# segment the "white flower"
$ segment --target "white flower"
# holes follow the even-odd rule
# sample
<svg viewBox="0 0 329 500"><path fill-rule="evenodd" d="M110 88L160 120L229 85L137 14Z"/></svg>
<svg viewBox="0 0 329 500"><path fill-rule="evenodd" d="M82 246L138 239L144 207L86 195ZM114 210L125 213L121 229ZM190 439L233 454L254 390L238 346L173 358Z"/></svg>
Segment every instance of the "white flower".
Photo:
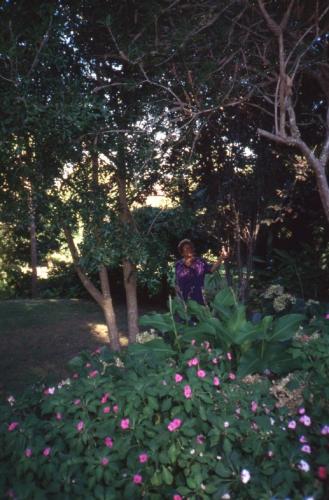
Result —
<svg viewBox="0 0 329 500"><path fill-rule="evenodd" d="M195 449L191 449L190 452L191 456L192 455L195 453Z"/></svg>
<svg viewBox="0 0 329 500"><path fill-rule="evenodd" d="M202 482L200 486L203 491L204 489L205 491L206 487Z"/></svg>
<svg viewBox="0 0 329 500"><path fill-rule="evenodd" d="M11 396L8 396L7 400L10 406L13 406L14 405L16 400L15 400L14 396L10 395Z"/></svg>
<svg viewBox="0 0 329 500"><path fill-rule="evenodd" d="M298 468L303 471L305 472L309 472L310 468L309 464L305 461L304 460L300 460L300 462L298 464Z"/></svg>
<svg viewBox="0 0 329 500"><path fill-rule="evenodd" d="M222 460L222 457L218 455L216 458L218 460Z"/></svg>
<svg viewBox="0 0 329 500"><path fill-rule="evenodd" d="M274 420L271 416L270 418L270 422L271 426L273 426L275 422L275 418Z"/></svg>
<svg viewBox="0 0 329 500"><path fill-rule="evenodd" d="M230 498L231 498L229 493L226 493L222 495L221 499L224 500L230 500Z"/></svg>
<svg viewBox="0 0 329 500"><path fill-rule="evenodd" d="M250 481L251 477L251 476L248 470L247 469L243 469L240 474L241 480L244 484L248 483Z"/></svg>
<svg viewBox="0 0 329 500"><path fill-rule="evenodd" d="M226 421L224 423L224 428L228 428L230 424L228 423L230 422Z"/></svg>

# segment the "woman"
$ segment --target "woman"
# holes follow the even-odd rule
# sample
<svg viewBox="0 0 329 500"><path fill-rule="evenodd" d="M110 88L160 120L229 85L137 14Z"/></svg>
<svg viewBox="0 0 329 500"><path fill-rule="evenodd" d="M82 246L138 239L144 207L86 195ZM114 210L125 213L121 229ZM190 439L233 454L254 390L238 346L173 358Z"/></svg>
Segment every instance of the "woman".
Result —
<svg viewBox="0 0 329 500"><path fill-rule="evenodd" d="M195 256L195 251L193 243L187 239L183 239L178 246L178 250L182 257L176 264L175 270L176 284L176 292L184 301L193 300L203 305L205 304L204 293L204 281L206 273L213 273L227 258L229 254L225 247L222 247L219 258L214 264L210 264L203 259Z"/></svg>

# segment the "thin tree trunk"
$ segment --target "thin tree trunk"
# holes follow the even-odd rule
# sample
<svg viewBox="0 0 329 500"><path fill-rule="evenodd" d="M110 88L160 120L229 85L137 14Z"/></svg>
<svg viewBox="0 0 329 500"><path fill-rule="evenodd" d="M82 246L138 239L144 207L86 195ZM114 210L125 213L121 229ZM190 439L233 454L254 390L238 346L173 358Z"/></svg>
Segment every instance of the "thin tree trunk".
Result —
<svg viewBox="0 0 329 500"><path fill-rule="evenodd" d="M111 294L107 268L101 264L99 272L101 287L103 296L103 300L102 307L106 321L107 326L110 333L111 341L111 346L114 351L120 351L119 332L117 326L116 317L113 305L112 298Z"/></svg>
<svg viewBox="0 0 329 500"><path fill-rule="evenodd" d="M128 325L129 337L129 341L132 343L136 341L136 336L139 332L138 321L138 310L137 293L136 266L129 261L125 259L123 262L123 271L125 291L126 295L127 313Z"/></svg>
<svg viewBox="0 0 329 500"><path fill-rule="evenodd" d="M79 255L71 233L68 227L64 227L64 231L68 245L76 271L83 285L89 293L103 310L108 330L108 337L107 339L112 349L116 351L120 349L119 337L119 333L117 328L115 312L113 306L110 290L109 282L106 267L102 265L99 273L101 282L102 294L95 286L84 272L79 263Z"/></svg>
<svg viewBox="0 0 329 500"><path fill-rule="evenodd" d="M138 321L138 309L137 290L136 267L129 259L124 258L122 263L123 267L123 271L124 283L126 298L129 341L132 343L136 341L136 336L139 332ZM119 200L120 219L123 225L130 224L133 230L135 230L131 214L128 206L125 179L118 175L117 177Z"/></svg>
<svg viewBox="0 0 329 500"><path fill-rule="evenodd" d="M38 294L38 287L37 264L37 245L36 228L35 211L35 207L33 197L32 186L30 182L28 182L28 200L29 222L30 244L31 273L31 290L32 298L36 298Z"/></svg>

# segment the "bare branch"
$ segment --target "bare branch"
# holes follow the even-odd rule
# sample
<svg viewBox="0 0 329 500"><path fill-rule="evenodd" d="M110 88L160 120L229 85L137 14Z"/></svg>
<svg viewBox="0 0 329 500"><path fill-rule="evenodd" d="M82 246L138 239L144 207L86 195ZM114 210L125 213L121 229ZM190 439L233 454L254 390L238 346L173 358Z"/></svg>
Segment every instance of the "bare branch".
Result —
<svg viewBox="0 0 329 500"><path fill-rule="evenodd" d="M279 135L275 134L274 134L263 129L258 129L257 131L259 135L264 137L270 140L286 146L294 146L297 144L295 139L292 137L287 137L289 136L283 137Z"/></svg>
<svg viewBox="0 0 329 500"><path fill-rule="evenodd" d="M328 161L329 157L329 107L328 105L326 120L326 136L325 140L320 157L320 161L323 166L324 167L325 167Z"/></svg>
<svg viewBox="0 0 329 500"><path fill-rule="evenodd" d="M285 30L286 27L289 20L292 8L294 4L295 0L291 0L289 5L280 24L280 27L282 31Z"/></svg>
<svg viewBox="0 0 329 500"><path fill-rule="evenodd" d="M37 65L39 61L40 55L42 51L49 39L50 32L53 20L53 18L51 15L47 30L42 39L38 48L31 66L27 74L27 78L28 78L32 75L31 74Z"/></svg>
<svg viewBox="0 0 329 500"><path fill-rule="evenodd" d="M264 5L263 0L257 0L260 9L262 14L266 21L270 29L275 35L277 38L282 32L282 30L279 24L277 24L274 20L269 14Z"/></svg>

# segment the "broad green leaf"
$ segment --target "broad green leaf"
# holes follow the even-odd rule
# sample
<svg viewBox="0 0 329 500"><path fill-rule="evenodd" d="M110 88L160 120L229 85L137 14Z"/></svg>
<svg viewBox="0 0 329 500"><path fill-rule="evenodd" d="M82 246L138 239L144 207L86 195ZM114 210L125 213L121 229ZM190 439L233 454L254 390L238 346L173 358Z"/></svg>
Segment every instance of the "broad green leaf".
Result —
<svg viewBox="0 0 329 500"><path fill-rule="evenodd" d="M279 341L285 341L291 339L294 335L303 319L305 319L305 316L300 314L289 314L281 317L275 322L273 331L268 340L274 341L272 340Z"/></svg>
<svg viewBox="0 0 329 500"><path fill-rule="evenodd" d="M148 315L143 315L139 320L140 326L154 328L162 333L166 333L172 331L173 329L172 319L169 313L163 314L156 313Z"/></svg>

